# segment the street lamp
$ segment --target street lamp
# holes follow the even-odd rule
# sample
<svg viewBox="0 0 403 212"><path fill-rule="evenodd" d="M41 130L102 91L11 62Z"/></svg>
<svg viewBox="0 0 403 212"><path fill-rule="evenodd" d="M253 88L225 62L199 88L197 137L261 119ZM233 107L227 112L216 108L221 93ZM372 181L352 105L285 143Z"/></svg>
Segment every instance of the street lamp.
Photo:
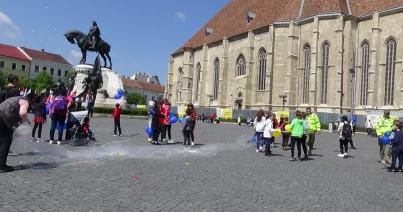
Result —
<svg viewBox="0 0 403 212"><path fill-rule="evenodd" d="M282 100L282 104L283 106L282 107L283 112L285 108L285 103L287 102L286 97L287 99L287 95L285 94L280 95L279 96Z"/></svg>

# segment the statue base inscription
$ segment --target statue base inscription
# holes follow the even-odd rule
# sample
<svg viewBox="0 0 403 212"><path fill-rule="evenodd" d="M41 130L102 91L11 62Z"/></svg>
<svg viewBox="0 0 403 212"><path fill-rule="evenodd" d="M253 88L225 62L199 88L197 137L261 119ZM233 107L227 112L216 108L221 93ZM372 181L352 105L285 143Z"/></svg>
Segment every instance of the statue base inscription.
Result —
<svg viewBox="0 0 403 212"><path fill-rule="evenodd" d="M98 90L95 103L95 107L101 107L114 108L116 103L119 102L122 106L126 106L126 103L123 97L121 100L116 100L112 97L117 94L118 89L123 89L123 85L121 77L117 73L110 69L102 67L103 84L102 88ZM75 72L77 73L73 90L77 92L77 95L82 93L84 90L83 83L84 79L88 76L88 73L92 71L94 65L84 64L80 64L75 67Z"/></svg>

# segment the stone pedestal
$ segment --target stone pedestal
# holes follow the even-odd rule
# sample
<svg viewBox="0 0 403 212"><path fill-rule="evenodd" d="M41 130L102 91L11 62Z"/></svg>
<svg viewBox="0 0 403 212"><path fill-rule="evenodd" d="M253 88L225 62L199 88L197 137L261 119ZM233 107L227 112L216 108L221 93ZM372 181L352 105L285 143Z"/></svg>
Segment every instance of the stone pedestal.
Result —
<svg viewBox="0 0 403 212"><path fill-rule="evenodd" d="M98 90L95 103L95 107L108 107L113 108L117 102L121 103L122 106L126 106L126 103L123 97L119 102L113 98L117 93L118 89L123 89L123 85L121 77L117 73L110 69L106 68L102 68L103 84L102 88ZM80 64L75 67L75 72L77 73L74 88L73 90L77 92L77 95L82 93L84 91L83 84L84 79L87 77L89 72L93 70L93 65L84 64Z"/></svg>

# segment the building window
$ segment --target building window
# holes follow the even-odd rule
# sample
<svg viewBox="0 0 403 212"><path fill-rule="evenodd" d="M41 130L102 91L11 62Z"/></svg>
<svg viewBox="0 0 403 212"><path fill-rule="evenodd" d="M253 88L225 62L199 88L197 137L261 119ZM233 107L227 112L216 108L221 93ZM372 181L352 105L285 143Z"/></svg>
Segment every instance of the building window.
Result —
<svg viewBox="0 0 403 212"><path fill-rule="evenodd" d="M39 66L35 66L35 72L38 73L39 71Z"/></svg>
<svg viewBox="0 0 403 212"><path fill-rule="evenodd" d="M21 68L22 71L25 71L26 67L25 65L22 65Z"/></svg>
<svg viewBox="0 0 403 212"><path fill-rule="evenodd" d="M214 82L213 87L214 85L213 90L213 98L214 100L218 100L219 86L219 80L220 66L220 62L218 58L216 58L214 62L214 77L213 84Z"/></svg>
<svg viewBox="0 0 403 212"><path fill-rule="evenodd" d="M246 74L246 62L244 56L241 54L238 58L236 62L236 68L235 72L236 70L235 76L242 76Z"/></svg>
<svg viewBox="0 0 403 212"><path fill-rule="evenodd" d="M370 51L368 42L366 41L364 41L361 46L362 50L362 66L361 75L360 100L360 105L365 106L368 104L368 93L369 73L369 55Z"/></svg>
<svg viewBox="0 0 403 212"><path fill-rule="evenodd" d="M64 76L67 77L68 73L68 71L66 69L65 72Z"/></svg>
<svg viewBox="0 0 403 212"><path fill-rule="evenodd" d="M42 71L46 71L47 69L47 67L43 67Z"/></svg>
<svg viewBox="0 0 403 212"><path fill-rule="evenodd" d="M199 88L200 84L199 86L201 79L201 64L199 63L197 63L196 68L196 83L195 94L195 98L196 102L198 100L199 92Z"/></svg>
<svg viewBox="0 0 403 212"><path fill-rule="evenodd" d="M16 70L16 63L12 63L12 70Z"/></svg>
<svg viewBox="0 0 403 212"><path fill-rule="evenodd" d="M4 68L5 63L3 62L5 61L0 61L0 68Z"/></svg>
<svg viewBox="0 0 403 212"><path fill-rule="evenodd" d="M393 95L394 93L395 72L396 52L396 41L392 38L390 38L386 43L386 60L385 81L385 90L384 101L384 105L393 105L394 101Z"/></svg>
<svg viewBox="0 0 403 212"><path fill-rule="evenodd" d="M59 68L57 75L60 76L61 76L61 70Z"/></svg>
<svg viewBox="0 0 403 212"><path fill-rule="evenodd" d="M50 74L53 75L54 75L54 68L51 68L50 70Z"/></svg>
<svg viewBox="0 0 403 212"><path fill-rule="evenodd" d="M320 103L323 104L327 104L328 86L328 79L329 59L329 55L330 45L328 41L325 41L322 46L322 57L321 84Z"/></svg>
<svg viewBox="0 0 403 212"><path fill-rule="evenodd" d="M303 91L302 99L302 103L305 104L309 104L309 89L310 83L309 85L310 78L311 52L311 50L309 44L306 44L303 51L304 51L304 60L303 79L303 84L302 82L303 87L302 91Z"/></svg>
<svg viewBox="0 0 403 212"><path fill-rule="evenodd" d="M258 77L258 90L265 90L266 88L266 64L267 58L266 60L267 55L266 54L266 50L262 48L262 49L259 50L258 59L259 68Z"/></svg>

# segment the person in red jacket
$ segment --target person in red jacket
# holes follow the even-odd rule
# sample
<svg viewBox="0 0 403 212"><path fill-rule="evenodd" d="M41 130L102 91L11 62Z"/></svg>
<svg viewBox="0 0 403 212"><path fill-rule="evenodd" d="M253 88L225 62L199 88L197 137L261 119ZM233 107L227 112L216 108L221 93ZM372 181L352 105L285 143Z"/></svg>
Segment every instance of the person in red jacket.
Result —
<svg viewBox="0 0 403 212"><path fill-rule="evenodd" d="M90 120L88 116L86 118L85 116L83 123L81 127L82 127L83 132L85 132L86 133L89 140L95 141L95 139L93 135L93 133L90 129L90 124L89 126Z"/></svg>
<svg viewBox="0 0 403 212"><path fill-rule="evenodd" d="M192 125L191 134L190 134L192 142L192 146L196 145L194 144L195 140L194 131L196 123L197 114L195 109L192 103L190 103L189 105L188 103L187 111L191 112L190 113L190 116L192 120Z"/></svg>
<svg viewBox="0 0 403 212"><path fill-rule="evenodd" d="M119 103L116 103L115 107L112 113L112 116L114 120L114 136L117 136L117 131L119 132L119 136L121 136L122 132L121 133L120 117L122 110L122 109Z"/></svg>
<svg viewBox="0 0 403 212"><path fill-rule="evenodd" d="M160 119L160 123L162 127L161 138L162 142L174 143L173 142L171 136L171 132L170 113L170 104L168 100L166 99L165 98L162 102L162 105L160 109L161 116ZM169 140L166 139L166 135L168 132L168 138Z"/></svg>

